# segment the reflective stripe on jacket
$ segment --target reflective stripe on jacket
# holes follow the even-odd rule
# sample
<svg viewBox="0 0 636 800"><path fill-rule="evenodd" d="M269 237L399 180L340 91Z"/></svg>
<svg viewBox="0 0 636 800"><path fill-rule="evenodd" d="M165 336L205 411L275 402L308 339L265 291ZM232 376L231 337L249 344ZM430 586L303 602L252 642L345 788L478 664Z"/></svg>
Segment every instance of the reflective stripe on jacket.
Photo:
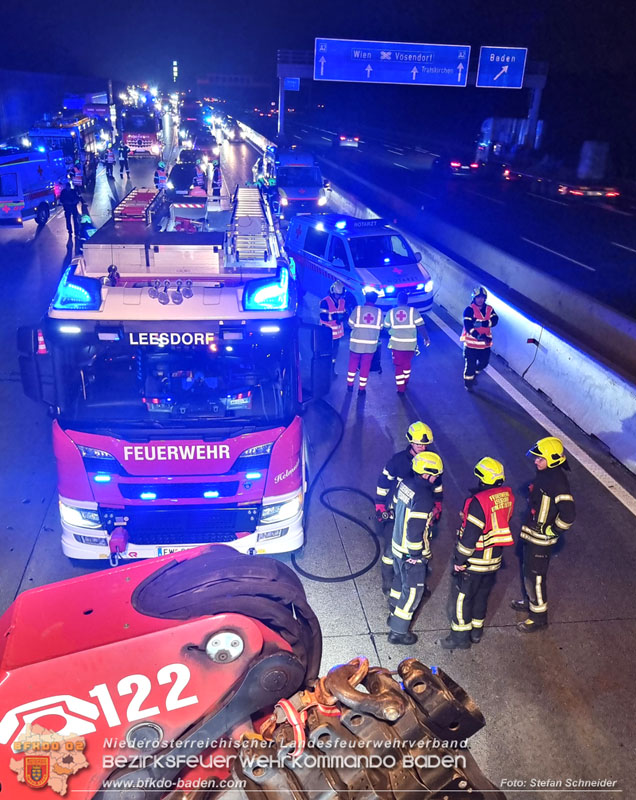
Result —
<svg viewBox="0 0 636 800"><path fill-rule="evenodd" d="M382 325L382 311L374 306L370 305L356 306L349 318L348 323L352 330L350 341L350 351L356 353L374 353L377 347L380 332Z"/></svg>
<svg viewBox="0 0 636 800"><path fill-rule="evenodd" d="M424 320L416 309L406 306L398 306L388 312L384 321L384 327L389 329L390 339L388 348L399 351L415 351L417 344L417 328L424 325Z"/></svg>
<svg viewBox="0 0 636 800"><path fill-rule="evenodd" d="M326 306L327 319L321 319L321 323L331 329L333 339L338 339L344 337L344 325L342 321L342 316L338 317L337 315L344 315L346 311L344 295L339 298L338 303L334 303L333 297L329 294L322 301L321 306Z"/></svg>
<svg viewBox="0 0 636 800"><path fill-rule="evenodd" d="M465 346L470 348L483 349L488 348L492 346L491 326L479 326L479 321L489 321L493 312L493 308L489 305L485 305L483 310L473 303L468 307L473 310L475 322L473 330L480 334L486 334L489 338L484 341L476 338L464 328L460 337L460 341L464 342ZM465 322L468 317L464 317Z"/></svg>

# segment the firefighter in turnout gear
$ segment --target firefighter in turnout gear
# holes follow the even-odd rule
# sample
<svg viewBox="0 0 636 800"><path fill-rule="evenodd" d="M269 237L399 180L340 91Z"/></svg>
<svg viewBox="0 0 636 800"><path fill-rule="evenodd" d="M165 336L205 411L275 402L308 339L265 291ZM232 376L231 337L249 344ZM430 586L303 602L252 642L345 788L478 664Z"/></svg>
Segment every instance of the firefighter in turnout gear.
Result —
<svg viewBox="0 0 636 800"><path fill-rule="evenodd" d="M487 291L483 286L478 286L473 290L471 304L464 309L464 325L460 340L464 345L464 378L465 388L469 391L473 390L477 375L486 368L489 362L492 343L492 328L496 326L499 320L498 316L492 307L486 303Z"/></svg>
<svg viewBox="0 0 636 800"><path fill-rule="evenodd" d="M392 546L394 577L391 592L391 601L395 604L387 621L390 628L388 642L392 644L414 644L418 637L409 631L410 624L424 594L428 561L431 556L429 541L435 498L433 491L433 484L443 471L442 459L434 452L420 452L412 458L411 475L400 482L394 499L395 515L392 539Z"/></svg>
<svg viewBox="0 0 636 800"><path fill-rule="evenodd" d="M129 180L130 176L129 162L128 160L130 149L123 141L118 144L118 158L119 162L120 178L123 179L124 171L126 171L126 176Z"/></svg>
<svg viewBox="0 0 636 800"><path fill-rule="evenodd" d="M390 339L388 347L392 352L392 358L394 366L397 392L402 395L406 390L411 374L411 365L413 357L418 351L418 333L422 331L425 346L429 347L430 343L424 320L418 311L408 305L408 294L402 290L398 295L397 300L398 305L387 313L384 322L384 327L389 330Z"/></svg>
<svg viewBox="0 0 636 800"><path fill-rule="evenodd" d="M376 491L376 515L385 543L384 552L381 562L382 590L388 597L393 581L393 567L392 538L394 514L393 500L400 482L412 474L412 460L419 452L424 452L433 441L433 432L425 422L417 421L410 425L406 434L408 446L391 457L383 469L378 479ZM434 495L433 522L439 521L442 511L443 492L442 475L441 472L434 481L432 490ZM428 590L425 589L424 596L428 596Z"/></svg>
<svg viewBox="0 0 636 800"><path fill-rule="evenodd" d="M105 157L105 163L107 175L107 178L113 178L113 168L116 160L115 153L112 146L110 144L106 150Z"/></svg>
<svg viewBox="0 0 636 800"><path fill-rule="evenodd" d="M382 327L382 311L376 307L378 296L376 292L369 292L365 297L365 303L354 308L348 320L348 324L352 329L350 340L350 353L347 377L347 391L353 391L356 373L359 368L359 394L365 393L373 356L378 346L379 335Z"/></svg>
<svg viewBox="0 0 636 800"><path fill-rule="evenodd" d="M510 528L510 521L514 507L514 497L511 489L504 485L505 477L503 465L492 457L484 457L475 465L474 473L479 480L478 486L465 501L454 555L453 578L453 612L450 635L439 642L444 649L468 649L472 643L478 643L482 637L489 595L494 585L497 571L501 567L503 548L514 544Z"/></svg>
<svg viewBox="0 0 636 800"><path fill-rule="evenodd" d="M526 619L516 627L523 632L533 632L548 625L547 573L551 553L561 534L570 528L575 519L575 505L565 470L569 470L562 443L557 437L546 437L539 440L526 454L533 457L536 468L536 475L529 487L529 506L526 518L521 530L523 542L523 577L527 600L512 601L512 609L529 614Z"/></svg>
<svg viewBox="0 0 636 800"><path fill-rule="evenodd" d="M336 280L331 286L328 295L320 301L320 323L331 329L332 337L332 356L333 370L335 376L335 363L339 349L340 341L344 336L344 323L351 311L354 302L351 293L347 292L342 281Z"/></svg>

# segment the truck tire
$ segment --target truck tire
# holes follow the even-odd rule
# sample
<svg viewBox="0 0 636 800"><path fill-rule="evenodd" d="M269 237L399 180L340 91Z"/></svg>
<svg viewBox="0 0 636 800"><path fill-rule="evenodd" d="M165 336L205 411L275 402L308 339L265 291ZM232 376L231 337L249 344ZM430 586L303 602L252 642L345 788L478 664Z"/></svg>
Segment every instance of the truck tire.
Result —
<svg viewBox="0 0 636 800"><path fill-rule="evenodd" d="M48 203L42 202L38 207L36 212L35 219L38 226L44 226L48 222L50 215L50 211Z"/></svg>

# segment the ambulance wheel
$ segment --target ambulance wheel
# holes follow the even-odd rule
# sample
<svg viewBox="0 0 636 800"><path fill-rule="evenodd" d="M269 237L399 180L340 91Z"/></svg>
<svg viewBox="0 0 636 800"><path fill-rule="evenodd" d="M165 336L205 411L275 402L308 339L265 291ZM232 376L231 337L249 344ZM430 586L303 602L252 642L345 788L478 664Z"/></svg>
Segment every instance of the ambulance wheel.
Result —
<svg viewBox="0 0 636 800"><path fill-rule="evenodd" d="M47 223L50 216L50 211L49 207L47 203L41 203L38 207L36 212L35 219L38 226L43 226Z"/></svg>

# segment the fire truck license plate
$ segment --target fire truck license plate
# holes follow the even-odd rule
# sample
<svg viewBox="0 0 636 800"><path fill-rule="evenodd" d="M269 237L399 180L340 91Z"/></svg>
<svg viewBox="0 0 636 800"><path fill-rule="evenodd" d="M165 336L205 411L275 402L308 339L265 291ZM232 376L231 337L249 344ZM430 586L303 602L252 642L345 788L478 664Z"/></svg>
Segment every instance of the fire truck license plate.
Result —
<svg viewBox="0 0 636 800"><path fill-rule="evenodd" d="M192 548L192 546L166 546L164 547L158 547L158 556L184 551Z"/></svg>

